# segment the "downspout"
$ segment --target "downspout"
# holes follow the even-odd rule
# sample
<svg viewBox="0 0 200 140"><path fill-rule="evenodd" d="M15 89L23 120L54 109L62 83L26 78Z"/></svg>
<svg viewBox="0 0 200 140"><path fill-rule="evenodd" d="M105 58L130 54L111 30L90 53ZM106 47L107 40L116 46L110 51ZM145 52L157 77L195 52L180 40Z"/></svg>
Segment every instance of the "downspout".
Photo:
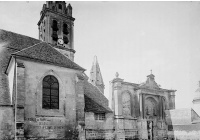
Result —
<svg viewBox="0 0 200 140"><path fill-rule="evenodd" d="M17 127L17 67L16 56L14 57L15 59L13 60L15 60L14 64L15 63L14 75L15 81L15 98L14 111L14 116L15 122L14 120L15 123L15 127L14 125L15 131L15 140L17 140L17 134L16 136L17 129L16 125Z"/></svg>

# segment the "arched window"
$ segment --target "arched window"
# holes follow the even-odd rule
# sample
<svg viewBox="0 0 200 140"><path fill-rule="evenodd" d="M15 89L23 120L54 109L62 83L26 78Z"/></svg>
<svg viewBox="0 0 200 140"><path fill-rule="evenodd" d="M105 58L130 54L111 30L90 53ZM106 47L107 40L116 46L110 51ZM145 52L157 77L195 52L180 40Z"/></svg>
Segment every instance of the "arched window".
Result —
<svg viewBox="0 0 200 140"><path fill-rule="evenodd" d="M68 26L65 22L63 25L63 32L66 36L67 35L69 34L68 27Z"/></svg>
<svg viewBox="0 0 200 140"><path fill-rule="evenodd" d="M59 6L58 6L61 11L62 9L62 5L60 3Z"/></svg>
<svg viewBox="0 0 200 140"><path fill-rule="evenodd" d="M52 25L53 32L52 33L52 37L54 41L57 41L58 37L57 33L58 29L58 24L56 20L53 20Z"/></svg>
<svg viewBox="0 0 200 140"><path fill-rule="evenodd" d="M49 75L45 77L44 76L43 83L43 88L42 107L45 109L59 109L59 85L58 81L54 76L50 75Z"/></svg>
<svg viewBox="0 0 200 140"><path fill-rule="evenodd" d="M52 6L52 10L55 11L55 6Z"/></svg>

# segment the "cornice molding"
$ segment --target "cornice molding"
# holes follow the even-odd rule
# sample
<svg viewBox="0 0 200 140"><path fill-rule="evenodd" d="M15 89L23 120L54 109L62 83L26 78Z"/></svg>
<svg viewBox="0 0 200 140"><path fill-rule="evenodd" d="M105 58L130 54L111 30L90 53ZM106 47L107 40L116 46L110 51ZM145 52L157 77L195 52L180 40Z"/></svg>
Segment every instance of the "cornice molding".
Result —
<svg viewBox="0 0 200 140"><path fill-rule="evenodd" d="M42 17L41 15L39 22L37 24L38 26L41 22L41 21L44 17L47 12L50 12L58 15L65 18L70 20L75 21L75 18L74 18L70 16L68 16L64 14L54 11L48 8L45 8L42 13Z"/></svg>

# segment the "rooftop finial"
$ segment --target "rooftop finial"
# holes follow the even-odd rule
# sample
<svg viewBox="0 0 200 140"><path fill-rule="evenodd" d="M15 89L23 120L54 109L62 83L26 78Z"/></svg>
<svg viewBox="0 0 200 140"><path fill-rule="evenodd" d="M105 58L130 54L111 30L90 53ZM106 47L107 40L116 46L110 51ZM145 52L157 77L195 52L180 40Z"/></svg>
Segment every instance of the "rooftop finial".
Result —
<svg viewBox="0 0 200 140"><path fill-rule="evenodd" d="M152 69L150 70L151 72L152 75Z"/></svg>
<svg viewBox="0 0 200 140"><path fill-rule="evenodd" d="M94 65L98 63L97 60L97 56L95 54L93 62Z"/></svg>
<svg viewBox="0 0 200 140"><path fill-rule="evenodd" d="M117 71L115 75L116 77L117 79L119 77L119 73Z"/></svg>
<svg viewBox="0 0 200 140"><path fill-rule="evenodd" d="M97 56L95 54L94 59L95 63L97 60Z"/></svg>

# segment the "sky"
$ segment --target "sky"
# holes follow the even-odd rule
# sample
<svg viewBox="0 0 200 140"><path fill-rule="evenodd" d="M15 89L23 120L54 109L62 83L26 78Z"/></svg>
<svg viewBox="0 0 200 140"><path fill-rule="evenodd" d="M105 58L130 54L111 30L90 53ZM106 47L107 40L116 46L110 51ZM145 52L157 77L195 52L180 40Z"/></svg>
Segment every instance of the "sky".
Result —
<svg viewBox="0 0 200 140"><path fill-rule="evenodd" d="M67 5L69 2L73 8L73 17L76 19L74 23L74 49L76 50L75 57L75 62L86 69L86 74L89 76L94 56L97 56L104 82L105 86L105 96L109 97L109 81L115 78L115 73L118 72L120 78L127 82L136 83L140 83L145 82L148 75L152 72L155 76L155 81L163 88L177 90L176 95L176 108L189 108L192 104L193 95L199 86L198 81L200 81L200 2L141 2L137 1L121 2L98 1L92 2L86 2L66 1ZM45 2L35 2L31 1L15 2L4 2L0 1L0 28L6 30L29 36L38 39L38 28L37 24L39 20L42 6Z"/></svg>

